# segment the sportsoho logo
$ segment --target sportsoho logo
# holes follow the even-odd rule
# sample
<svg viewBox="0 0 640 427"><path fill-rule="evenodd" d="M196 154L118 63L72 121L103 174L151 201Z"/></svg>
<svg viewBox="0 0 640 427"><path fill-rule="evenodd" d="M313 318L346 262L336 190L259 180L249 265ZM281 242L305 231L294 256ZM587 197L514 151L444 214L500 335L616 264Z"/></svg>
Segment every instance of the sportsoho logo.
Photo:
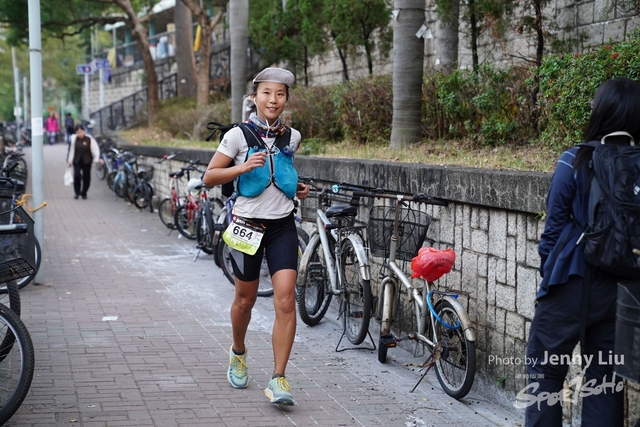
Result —
<svg viewBox="0 0 640 427"><path fill-rule="evenodd" d="M543 402L550 406L563 402L578 403L579 399L589 396L623 391L623 379L617 380L615 372L609 381L605 375L600 383L594 378L584 382L584 378L587 370L591 364L595 362L600 365L624 365L624 355L613 355L610 350L606 355L599 352L597 362L594 355L558 355L545 353L540 365L556 365L572 363L579 364L584 361L583 368L579 374L568 382L569 387L557 392L537 392L540 386L540 382L531 382L519 392L513 405L516 408L525 408L536 404L539 411ZM537 358L527 358L527 362L534 367L538 364Z"/></svg>

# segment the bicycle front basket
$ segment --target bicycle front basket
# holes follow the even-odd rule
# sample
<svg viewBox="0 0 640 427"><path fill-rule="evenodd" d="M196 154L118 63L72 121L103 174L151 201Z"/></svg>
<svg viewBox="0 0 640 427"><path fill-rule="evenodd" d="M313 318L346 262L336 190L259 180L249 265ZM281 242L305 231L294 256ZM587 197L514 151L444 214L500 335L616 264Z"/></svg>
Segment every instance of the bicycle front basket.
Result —
<svg viewBox="0 0 640 427"><path fill-rule="evenodd" d="M15 209L0 215L0 224L27 224L27 231L5 234L0 234L0 284L13 280L17 280L26 277L35 273L36 262L35 257L35 239L33 221L29 215L20 207L16 207Z"/></svg>
<svg viewBox="0 0 640 427"><path fill-rule="evenodd" d="M152 181L154 173L154 166L151 164L144 162L138 162L137 171L138 169L138 174L148 182Z"/></svg>
<svg viewBox="0 0 640 427"><path fill-rule="evenodd" d="M427 213L406 207L402 207L400 211L400 217L398 233L398 246L395 259L409 261L415 257L419 249L423 245L428 228L431 222L431 218ZM385 258L389 258L390 244L395 216L395 206L373 206L370 211L367 232L369 240L370 249L373 256Z"/></svg>

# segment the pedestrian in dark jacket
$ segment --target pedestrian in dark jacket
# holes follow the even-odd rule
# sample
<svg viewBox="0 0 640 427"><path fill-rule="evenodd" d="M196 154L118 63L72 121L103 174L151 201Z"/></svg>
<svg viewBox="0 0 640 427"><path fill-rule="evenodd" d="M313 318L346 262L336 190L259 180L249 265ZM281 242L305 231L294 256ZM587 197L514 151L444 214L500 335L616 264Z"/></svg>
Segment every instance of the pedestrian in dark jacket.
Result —
<svg viewBox="0 0 640 427"><path fill-rule="evenodd" d="M76 133L72 137L69 152L67 156L67 163L70 168L73 164L74 172L74 190L75 194L74 198L77 199L81 196L83 200L87 198L87 192L90 184L91 172L91 164L100 162L100 150L97 141L92 137L86 134L83 126L79 125L76 128Z"/></svg>
<svg viewBox="0 0 640 427"><path fill-rule="evenodd" d="M562 153L557 163L548 194L545 226L538 249L541 259L540 271L542 279L538 293L536 311L532 321L527 349L527 370L529 384L518 396L518 400L526 405L526 427L561 427L563 400L582 397L582 427L599 426L618 427L623 425L623 380L614 375L614 349L617 282L622 279L595 269L584 261L583 245L577 243L588 220L589 191L592 174L589 165L594 148L607 135L621 130L640 142L640 83L624 78L616 78L605 82L599 87L592 102L592 111L585 137L586 145L574 147ZM568 379L573 386L572 395L565 398L562 390L571 362L579 362L584 378ZM630 144L629 136L615 136L606 139L607 144ZM574 355L574 350L581 337L581 327L584 331L584 348Z"/></svg>

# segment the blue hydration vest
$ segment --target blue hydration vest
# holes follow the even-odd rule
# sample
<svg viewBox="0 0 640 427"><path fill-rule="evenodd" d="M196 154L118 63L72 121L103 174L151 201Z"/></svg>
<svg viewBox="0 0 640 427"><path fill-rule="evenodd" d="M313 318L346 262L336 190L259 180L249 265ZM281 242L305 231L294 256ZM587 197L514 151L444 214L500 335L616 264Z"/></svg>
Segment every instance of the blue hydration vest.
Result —
<svg viewBox="0 0 640 427"><path fill-rule="evenodd" d="M298 181L298 174L293 165L293 154L288 149L291 137L291 131L288 127L284 134L277 136L274 144L270 150L266 146L258 133L249 125L241 124L241 128L249 147L247 158L256 152L267 152L267 160L264 166L255 169L238 177L237 184L237 191L239 195L250 198L258 196L272 183L288 197L293 198L296 193Z"/></svg>

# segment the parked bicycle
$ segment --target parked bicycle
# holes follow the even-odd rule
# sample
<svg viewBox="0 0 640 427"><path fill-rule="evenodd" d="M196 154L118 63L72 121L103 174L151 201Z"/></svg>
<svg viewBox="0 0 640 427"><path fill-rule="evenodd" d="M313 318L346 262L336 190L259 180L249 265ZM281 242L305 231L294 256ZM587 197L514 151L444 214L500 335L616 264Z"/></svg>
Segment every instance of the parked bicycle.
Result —
<svg viewBox="0 0 640 427"><path fill-rule="evenodd" d="M386 273L381 283L377 311L381 324L377 359L382 363L386 362L388 349L396 346L399 341L414 340L430 349L430 357L425 363L425 376L431 366L435 366L436 375L443 390L451 397L459 399L467 395L473 383L476 370L475 329L466 311L458 299L458 294L452 291L439 291L433 281L422 280L421 286L415 286L396 261L400 260L409 261L417 254L425 239L431 217L420 209L414 208L414 204L448 206L447 200L421 195L408 195L373 192L354 192L356 196L395 200L394 206L375 206L371 208L368 226L368 236L372 255L386 258L385 267ZM391 328L397 317L400 304L401 286L405 287L415 310L416 329L408 335L400 337L395 336Z"/></svg>
<svg viewBox="0 0 640 427"><path fill-rule="evenodd" d="M17 410L26 396L30 387L34 371L34 349L28 330L14 310L0 303L0 385L0 425L4 424ZM35 273L35 237L33 227L33 222L29 216L19 205L0 214L0 277L0 284L10 283L22 277Z"/></svg>
<svg viewBox="0 0 640 427"><path fill-rule="evenodd" d="M112 172L117 170L117 166L116 157L120 151L111 144L104 143L100 144L100 157L103 161L96 164L95 168L96 176L99 180L104 180Z"/></svg>
<svg viewBox="0 0 640 427"><path fill-rule="evenodd" d="M13 147L5 147L5 152L2 161L2 169L7 170L11 169L11 177L22 180L26 186L28 175L28 169L26 161L24 158L24 154L21 146L17 146Z"/></svg>
<svg viewBox="0 0 640 427"><path fill-rule="evenodd" d="M2 386L0 390L0 425L4 425L18 409L24 400L29 390L33 378L35 362L33 343L26 327L17 314L7 307L0 305L0 382Z"/></svg>
<svg viewBox="0 0 640 427"><path fill-rule="evenodd" d="M207 254L216 254L217 247L214 243L215 228L214 225L216 220L219 216L223 209L224 205L223 201L216 197L208 197L208 188L203 184L195 186L195 190L199 191L200 198L195 220L195 238L197 247Z"/></svg>
<svg viewBox="0 0 640 427"><path fill-rule="evenodd" d="M107 175L107 184L115 193L119 198L126 198L128 193L128 187L130 180L128 176L133 173L133 167L130 162L136 157L133 153L126 151L122 151L117 153L115 158L116 168Z"/></svg>
<svg viewBox="0 0 640 427"><path fill-rule="evenodd" d="M200 200L203 189L206 188L204 184L200 178L190 178L187 183L185 201L176 210L174 217L174 222L179 232L185 237L191 240L196 240L196 215L200 208ZM198 169L194 166L195 171L202 175L205 171ZM218 204L222 205L221 200Z"/></svg>
<svg viewBox="0 0 640 427"><path fill-rule="evenodd" d="M4 223L7 224L13 223L15 214L14 209L18 206L26 206L26 200L31 195L24 194L25 186L24 182L19 179L12 178L13 173L11 169L15 168L16 164L14 164L7 169L4 168L0 169L0 224ZM38 240L34 238L34 250L35 270L30 274L16 278L15 282L19 289L21 289L30 283L34 278L39 268L42 259L41 248ZM34 209L28 209L32 212L41 208L47 204L43 203L42 205ZM17 221L21 221L20 217L18 217ZM0 294L4 289L0 288ZM30 220L30 217L24 220Z"/></svg>
<svg viewBox="0 0 640 427"><path fill-rule="evenodd" d="M153 211L153 204L154 190L151 184L154 172L154 166L147 162L136 161L134 186L130 192L134 205L141 210L149 207L151 213Z"/></svg>
<svg viewBox="0 0 640 427"><path fill-rule="evenodd" d="M316 229L312 234L300 264L297 282L297 293L296 297L299 315L304 323L310 326L318 324L326 314L333 296L339 297L340 311L344 333L352 344L357 345L362 343L367 336L372 310L372 301L370 267L368 256L362 233L365 225L354 225L360 199L352 194L348 205L340 204L332 205L332 201L340 192L363 190L345 183L323 186L309 179L303 181L317 192Z"/></svg>
<svg viewBox="0 0 640 427"><path fill-rule="evenodd" d="M186 195L182 194L180 183L181 179L186 176L188 182L191 178L190 173L197 170L196 164L200 161L196 159L189 162L187 166L183 167L178 171L170 172L170 197L165 198L158 204L158 212L161 220L166 227L172 229L177 229L177 225L175 220L175 216L178 209L181 206L186 202ZM165 157L160 163L173 158L180 153L173 153Z"/></svg>

